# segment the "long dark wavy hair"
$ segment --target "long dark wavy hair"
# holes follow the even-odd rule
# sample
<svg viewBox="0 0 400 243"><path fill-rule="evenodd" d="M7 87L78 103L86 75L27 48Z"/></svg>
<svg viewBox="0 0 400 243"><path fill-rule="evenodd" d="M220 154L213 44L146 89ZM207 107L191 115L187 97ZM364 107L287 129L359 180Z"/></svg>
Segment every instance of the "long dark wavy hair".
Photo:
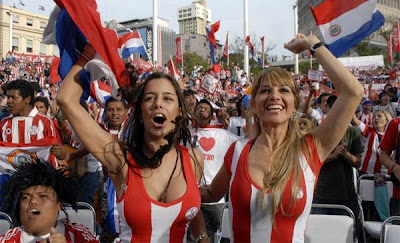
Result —
<svg viewBox="0 0 400 243"><path fill-rule="evenodd" d="M138 87L137 87L134 101L135 107L133 115L128 119L127 123L124 127L123 136L121 139L121 143L126 161L128 161L128 152L133 156L140 168L158 168L161 164L161 160L166 153L170 151L171 148L182 142L182 144L189 144L193 149L191 138L191 134L189 130L189 117L187 113L183 96L180 88L178 84L170 75L156 72L148 76L144 82ZM145 129L142 120L142 113L141 106L143 102L144 90L148 83L155 79L166 79L172 84L178 98L179 107L182 115L176 116L174 123L176 127L164 137L168 142L167 144L162 146L149 157L145 155L145 152L148 148L144 139L144 131Z"/></svg>
<svg viewBox="0 0 400 243"><path fill-rule="evenodd" d="M56 194L58 202L67 203L71 205L73 209L77 210L77 193L79 190L77 181L78 179L72 172L64 167L56 170L49 162L39 159L23 164L13 172L9 179L1 189L5 196L1 210L10 215L13 221L14 226L21 226L20 216L19 218L20 210L20 202L23 191L31 187L37 186L52 187Z"/></svg>

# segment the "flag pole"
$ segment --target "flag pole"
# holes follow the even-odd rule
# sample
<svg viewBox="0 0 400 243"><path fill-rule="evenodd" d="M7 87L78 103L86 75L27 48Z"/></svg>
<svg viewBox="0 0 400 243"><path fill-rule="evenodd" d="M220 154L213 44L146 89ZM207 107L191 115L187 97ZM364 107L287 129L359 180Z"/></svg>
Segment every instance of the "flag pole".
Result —
<svg viewBox="0 0 400 243"><path fill-rule="evenodd" d="M157 51L158 43L158 30L157 26L158 10L158 0L153 0L153 30L152 28L153 36L153 44L152 42L153 48L152 47L153 55L153 62L155 65L157 61L158 49ZM159 66L162 66L162 62L161 65Z"/></svg>
<svg viewBox="0 0 400 243"><path fill-rule="evenodd" d="M294 33L296 37L298 33L298 22L297 24L298 18L297 12L298 10L298 4L297 0L294 6L293 4L294 16ZM299 74L299 65L298 54L295 54L295 74Z"/></svg>
<svg viewBox="0 0 400 243"><path fill-rule="evenodd" d="M229 68L229 30L227 34L228 34L228 46L227 59L227 68Z"/></svg>
<svg viewBox="0 0 400 243"><path fill-rule="evenodd" d="M244 23L244 41L248 35L248 0L243 0L243 5ZM249 73L249 59L248 52L249 50L247 45L244 45L244 70L248 76Z"/></svg>

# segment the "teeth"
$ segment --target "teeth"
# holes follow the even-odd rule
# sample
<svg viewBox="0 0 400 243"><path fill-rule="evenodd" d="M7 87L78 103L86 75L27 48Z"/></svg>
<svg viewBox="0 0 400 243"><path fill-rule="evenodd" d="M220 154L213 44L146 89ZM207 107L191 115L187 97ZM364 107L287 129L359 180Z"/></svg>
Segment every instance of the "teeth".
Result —
<svg viewBox="0 0 400 243"><path fill-rule="evenodd" d="M155 117L165 117L161 114L155 114Z"/></svg>
<svg viewBox="0 0 400 243"><path fill-rule="evenodd" d="M31 213L36 215L40 214L40 211L36 209L34 209L30 211L32 212Z"/></svg>
<svg viewBox="0 0 400 243"><path fill-rule="evenodd" d="M282 110L284 108L280 105L271 105L267 107L267 110L274 110L278 109Z"/></svg>

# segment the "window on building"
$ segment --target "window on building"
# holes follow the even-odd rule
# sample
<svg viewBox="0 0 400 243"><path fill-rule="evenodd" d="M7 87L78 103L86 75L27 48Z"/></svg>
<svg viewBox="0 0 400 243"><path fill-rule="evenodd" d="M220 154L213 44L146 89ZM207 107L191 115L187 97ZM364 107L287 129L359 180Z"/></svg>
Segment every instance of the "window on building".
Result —
<svg viewBox="0 0 400 243"><path fill-rule="evenodd" d="M12 40L12 50L15 51L19 51L19 39L17 37L13 37Z"/></svg>
<svg viewBox="0 0 400 243"><path fill-rule="evenodd" d="M182 18L182 15L179 15L179 18Z"/></svg>
<svg viewBox="0 0 400 243"><path fill-rule="evenodd" d="M26 52L28 53L32 53L33 51L33 41L31 40L26 40Z"/></svg>
<svg viewBox="0 0 400 243"><path fill-rule="evenodd" d="M183 12L186 12L188 10L184 9Z"/></svg>
<svg viewBox="0 0 400 243"><path fill-rule="evenodd" d="M46 22L40 22L40 27L41 29L45 29L47 25Z"/></svg>
<svg viewBox="0 0 400 243"><path fill-rule="evenodd" d="M186 17L187 15L188 14L183 14L183 17Z"/></svg>
<svg viewBox="0 0 400 243"><path fill-rule="evenodd" d="M19 23L19 16L13 15L13 23Z"/></svg>
<svg viewBox="0 0 400 243"><path fill-rule="evenodd" d="M40 54L46 54L46 44L45 44L41 42L40 45Z"/></svg>
<svg viewBox="0 0 400 243"><path fill-rule="evenodd" d="M189 13L188 16L191 16L191 13Z"/></svg>
<svg viewBox="0 0 400 243"><path fill-rule="evenodd" d="M31 19L27 19L27 20L26 24L27 22L27 26L33 26L33 20Z"/></svg>
<svg viewBox="0 0 400 243"><path fill-rule="evenodd" d="M182 10L179 10L179 13L182 13Z"/></svg>

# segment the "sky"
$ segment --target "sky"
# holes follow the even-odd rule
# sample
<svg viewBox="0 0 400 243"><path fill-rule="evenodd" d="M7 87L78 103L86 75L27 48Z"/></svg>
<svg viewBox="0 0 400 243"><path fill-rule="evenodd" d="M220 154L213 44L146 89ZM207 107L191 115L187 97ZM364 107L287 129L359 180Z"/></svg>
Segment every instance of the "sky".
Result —
<svg viewBox="0 0 400 243"><path fill-rule="evenodd" d="M294 34L294 26L293 5L296 0L248 0L248 33L257 37L265 36L266 45L273 45L277 46L269 53L272 55L290 55L290 52L283 48L283 44L293 38ZM221 21L220 29L215 35L222 45L225 43L226 34L229 30L230 40L237 36L243 38L244 34L243 13L243 0L207 0L207 6L211 11L211 22ZM124 21L132 19L151 17L153 12L153 0L97 0L98 10L103 21L113 20ZM168 26L178 34L177 9L191 4L193 0L158 0L158 16L169 21ZM20 8L45 15L50 15L50 14L55 5L52 0L20 0L26 5ZM12 5L15 3L19 8L18 0L3 0L4 4ZM38 5L44 6L45 11L38 11Z"/></svg>

